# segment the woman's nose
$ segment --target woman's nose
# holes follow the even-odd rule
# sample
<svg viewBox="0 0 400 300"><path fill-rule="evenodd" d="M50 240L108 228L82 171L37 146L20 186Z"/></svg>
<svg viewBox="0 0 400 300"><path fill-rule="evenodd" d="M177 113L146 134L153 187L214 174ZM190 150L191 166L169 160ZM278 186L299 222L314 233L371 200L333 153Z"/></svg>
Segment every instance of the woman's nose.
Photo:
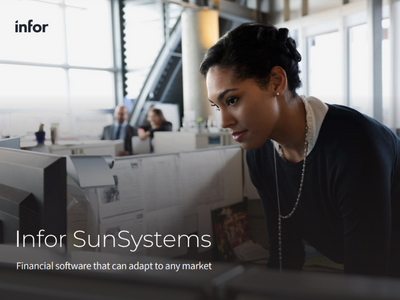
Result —
<svg viewBox="0 0 400 300"><path fill-rule="evenodd" d="M229 110L222 108L221 111L221 122L220 126L223 128L229 128L236 124L236 120L229 111Z"/></svg>

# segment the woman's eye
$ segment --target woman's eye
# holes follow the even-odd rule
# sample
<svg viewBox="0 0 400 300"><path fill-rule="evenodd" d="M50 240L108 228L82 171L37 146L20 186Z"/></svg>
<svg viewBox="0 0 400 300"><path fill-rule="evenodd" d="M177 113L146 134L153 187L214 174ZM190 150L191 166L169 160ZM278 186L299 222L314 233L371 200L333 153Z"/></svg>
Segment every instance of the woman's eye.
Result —
<svg viewBox="0 0 400 300"><path fill-rule="evenodd" d="M220 111L219 107L215 104L211 104L212 107L216 107L216 110L219 111Z"/></svg>
<svg viewBox="0 0 400 300"><path fill-rule="evenodd" d="M239 98L228 98L226 101L228 105L228 106L232 106L235 105L238 99Z"/></svg>

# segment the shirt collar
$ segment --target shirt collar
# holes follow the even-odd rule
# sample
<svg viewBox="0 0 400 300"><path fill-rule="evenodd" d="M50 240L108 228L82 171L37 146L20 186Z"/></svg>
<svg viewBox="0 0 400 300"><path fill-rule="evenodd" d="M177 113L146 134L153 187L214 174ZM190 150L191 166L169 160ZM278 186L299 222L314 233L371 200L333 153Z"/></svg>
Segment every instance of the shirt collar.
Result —
<svg viewBox="0 0 400 300"><path fill-rule="evenodd" d="M306 97L304 95L300 96L300 97L303 102L305 106L307 123L308 125L308 135L307 133L308 148L307 155L309 155L316 144L317 140L323 121L328 110L328 106L320 100L314 97ZM283 154L280 147L278 143L272 140L273 144L274 144L275 148L280 156L283 157Z"/></svg>
<svg viewBox="0 0 400 300"><path fill-rule="evenodd" d="M118 127L119 125L118 121L115 120L114 123L114 127ZM121 126L122 128L126 127L127 123L127 121L125 121L125 122L121 124Z"/></svg>

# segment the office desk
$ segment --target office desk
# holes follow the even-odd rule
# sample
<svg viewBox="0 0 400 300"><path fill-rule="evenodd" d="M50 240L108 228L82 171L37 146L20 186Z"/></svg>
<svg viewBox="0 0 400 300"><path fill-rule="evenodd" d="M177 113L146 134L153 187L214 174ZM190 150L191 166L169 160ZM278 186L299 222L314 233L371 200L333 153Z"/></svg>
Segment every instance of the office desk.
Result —
<svg viewBox="0 0 400 300"><path fill-rule="evenodd" d="M154 149L154 153L168 153L184 151L190 151L198 149L203 149L216 147L221 146L238 145L238 143L233 140L232 136L229 132L207 133L183 132L154 132L153 145Z"/></svg>
<svg viewBox="0 0 400 300"><path fill-rule="evenodd" d="M56 144L53 145L49 142L47 142L43 145L39 145L35 142L21 142L21 149L29 150L33 151L49 153L61 155L74 155L78 154L97 155L108 155L117 156L118 153L124 149L124 142L121 140L116 141L104 140L98 140L76 141L60 141Z"/></svg>
<svg viewBox="0 0 400 300"><path fill-rule="evenodd" d="M260 268L245 268L239 265L213 262L211 271L196 271L182 270L178 272L174 270L150 271L145 272L132 270L110 271L91 270L87 271L38 271L16 270L16 262L35 263L51 262L64 264L65 262L90 264L97 263L125 264L158 262L164 265L169 264L195 263L199 261L181 260L173 260L151 257L113 255L101 253L78 251L67 253L62 253L45 249L29 248L18 248L7 245L0 245L0 293L3 299L97 299L182 299L205 300L230 300L249 299L302 300L306 299L315 300L327 299L332 300L389 300L400 299L400 279L359 276L285 272L281 274L277 271L267 270Z"/></svg>

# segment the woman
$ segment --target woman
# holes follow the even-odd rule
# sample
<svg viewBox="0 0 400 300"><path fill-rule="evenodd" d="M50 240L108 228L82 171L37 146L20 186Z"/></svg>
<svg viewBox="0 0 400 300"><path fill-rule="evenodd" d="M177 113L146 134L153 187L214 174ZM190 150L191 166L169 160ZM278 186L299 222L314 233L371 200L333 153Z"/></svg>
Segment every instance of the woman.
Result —
<svg viewBox="0 0 400 300"><path fill-rule="evenodd" d="M227 128L247 152L246 156L251 178L261 198L268 228L270 249L269 267L292 269L302 269L305 256L303 239L333 261L344 264L344 273L400 276L400 140L387 128L376 121L352 109L343 106L326 104L316 98L297 95L296 90L301 85L298 62L302 59L292 38L288 37L288 30L257 24L243 24L221 38L206 54L199 70L206 79L209 100L221 113L222 127Z"/></svg>
<svg viewBox="0 0 400 300"><path fill-rule="evenodd" d="M147 129L141 128L138 130L138 134L141 140L143 140L147 139L147 137L153 138L155 130L156 131L172 131L172 123L168 122L165 118L162 112L162 110L158 109L151 109L148 114L147 120L148 120L150 124L150 128Z"/></svg>

